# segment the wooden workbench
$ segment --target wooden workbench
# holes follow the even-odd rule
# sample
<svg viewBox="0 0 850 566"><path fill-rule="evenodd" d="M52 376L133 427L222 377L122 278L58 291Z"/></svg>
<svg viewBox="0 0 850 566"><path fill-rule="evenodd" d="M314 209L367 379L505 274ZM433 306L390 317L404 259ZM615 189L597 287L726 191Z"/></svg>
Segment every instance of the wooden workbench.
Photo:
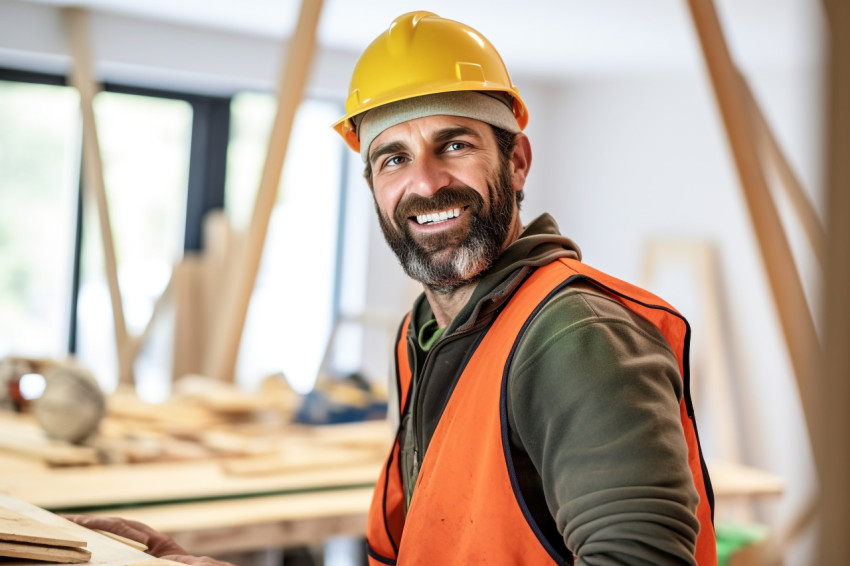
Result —
<svg viewBox="0 0 850 566"><path fill-rule="evenodd" d="M393 433L385 420L364 423L315 427L289 427L286 431L287 439L280 454L253 457L210 459L111 465L53 466L20 451L0 448L0 492L55 512L78 512L120 516L141 521L173 536L189 553L206 555L317 543L336 535L364 535L372 489Z"/></svg>

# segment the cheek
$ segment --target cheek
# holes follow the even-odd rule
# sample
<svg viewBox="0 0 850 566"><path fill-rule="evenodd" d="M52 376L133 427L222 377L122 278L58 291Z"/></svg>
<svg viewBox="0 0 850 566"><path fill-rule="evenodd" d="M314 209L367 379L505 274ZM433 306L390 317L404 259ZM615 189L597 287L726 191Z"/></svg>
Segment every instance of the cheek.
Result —
<svg viewBox="0 0 850 566"><path fill-rule="evenodd" d="M381 213L391 219L400 200L400 192L388 190L386 186L375 185L372 192L376 206Z"/></svg>
<svg viewBox="0 0 850 566"><path fill-rule="evenodd" d="M488 199L488 186L492 184L497 177L499 172L499 162L492 163L489 159L477 162L474 166L463 167L455 171L453 175L457 182L473 189L484 197L486 202Z"/></svg>

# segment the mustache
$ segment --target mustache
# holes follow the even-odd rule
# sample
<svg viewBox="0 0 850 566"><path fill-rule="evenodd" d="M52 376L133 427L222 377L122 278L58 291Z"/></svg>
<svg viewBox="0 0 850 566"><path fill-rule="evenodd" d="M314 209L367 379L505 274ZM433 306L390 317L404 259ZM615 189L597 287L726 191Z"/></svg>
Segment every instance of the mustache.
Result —
<svg viewBox="0 0 850 566"><path fill-rule="evenodd" d="M480 211L484 205L483 197L477 192L468 186L460 187L446 187L439 190L430 198L415 194L410 194L404 197L396 208L394 218L398 226L404 226L408 218L423 214L454 208L469 208L471 212L476 213Z"/></svg>

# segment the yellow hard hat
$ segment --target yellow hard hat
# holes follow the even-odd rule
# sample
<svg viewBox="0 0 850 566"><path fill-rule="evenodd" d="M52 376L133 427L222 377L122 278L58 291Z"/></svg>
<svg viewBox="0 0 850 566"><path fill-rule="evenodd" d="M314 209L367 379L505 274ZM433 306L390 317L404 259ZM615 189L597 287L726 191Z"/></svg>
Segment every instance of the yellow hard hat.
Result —
<svg viewBox="0 0 850 566"><path fill-rule="evenodd" d="M334 124L334 128L354 151L360 151L360 144L353 118L371 109L397 101L430 94L458 91L494 91L508 93L513 98L513 113L521 130L528 124L528 111L516 88L512 83L503 60L490 42L475 30L461 23L440 17L428 11L418 11L405 14L395 19L387 30L372 42L363 53L354 68L345 105L346 115Z"/></svg>

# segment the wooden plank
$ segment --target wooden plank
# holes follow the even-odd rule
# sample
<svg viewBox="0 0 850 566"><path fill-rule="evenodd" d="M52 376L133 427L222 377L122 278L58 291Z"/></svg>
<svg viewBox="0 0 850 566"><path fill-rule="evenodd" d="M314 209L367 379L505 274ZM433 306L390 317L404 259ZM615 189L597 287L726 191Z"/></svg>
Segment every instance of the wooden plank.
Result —
<svg viewBox="0 0 850 566"><path fill-rule="evenodd" d="M84 9L73 7L67 7L62 9L73 62L69 81L80 92L80 106L83 119L83 162L85 187L96 204L105 264L105 272L111 300L118 365L119 381L123 383L134 383L133 370L132 347L127 330L117 272L116 256L104 179L102 161L93 105L93 99L99 88L94 81L91 69L91 56L88 43L87 14Z"/></svg>
<svg viewBox="0 0 850 566"><path fill-rule="evenodd" d="M734 462L713 460L707 463L715 496L719 501L726 498L766 496L775 497L779 496L784 492L785 482L778 476L771 473Z"/></svg>
<svg viewBox="0 0 850 566"><path fill-rule="evenodd" d="M218 461L194 461L102 466L87 468L64 468L38 473L0 475L0 490L52 510L102 507L128 504L220 498L276 493L288 493L306 490L372 485L379 475L383 458L375 458L370 462L338 465L331 463L292 471L288 473L252 476L229 476Z"/></svg>
<svg viewBox="0 0 850 566"><path fill-rule="evenodd" d="M170 303L172 297L174 284L174 273L173 269L170 278L162 292L155 302L149 319L144 328L140 334L129 338L130 356L132 360L137 359L156 322L165 310L166 306Z"/></svg>
<svg viewBox="0 0 850 566"><path fill-rule="evenodd" d="M0 541L11 542L21 542L66 547L75 547L86 546L87 542L83 539L72 536L60 529L48 525L10 509L0 506Z"/></svg>
<svg viewBox="0 0 850 566"><path fill-rule="evenodd" d="M90 559L86 561L93 566L125 566L144 561L158 560L138 550L76 524L36 506L26 501L0 493L0 507L9 509L50 526L64 530L74 537L86 541L86 547L91 553ZM3 566L35 566L59 562L52 557L47 559L17 559L9 558L2 561Z"/></svg>
<svg viewBox="0 0 850 566"><path fill-rule="evenodd" d="M172 361L172 376L175 380L187 374L196 374L202 371L204 347L206 337L202 303L203 265L202 258L196 254L186 254L174 269L175 291L174 342Z"/></svg>
<svg viewBox="0 0 850 566"><path fill-rule="evenodd" d="M0 541L0 556L60 563L81 563L90 561L91 557L91 552L82 548L55 547L24 543L19 543Z"/></svg>
<svg viewBox="0 0 850 566"><path fill-rule="evenodd" d="M288 47L284 70L281 74L278 90L277 111L270 136L265 162L240 267L231 271L233 276L228 282L228 288L222 303L222 316L214 327L218 333L212 337L204 374L226 381L233 381L240 343L249 304L259 267L270 218L277 196L284 161L297 108L302 98L313 56L317 27L323 0L302 0L299 18L291 41Z"/></svg>
<svg viewBox="0 0 850 566"><path fill-rule="evenodd" d="M333 466L354 465L373 462L385 455L385 450L380 450L377 454L368 448L328 447L307 446L300 444L287 443L279 453L242 458L234 458L226 460L222 463L225 473L235 476L251 476L269 474L276 474L315 469L324 466Z"/></svg>
<svg viewBox="0 0 850 566"><path fill-rule="evenodd" d="M826 242L826 235L823 225L816 212L799 179L787 159L769 125L745 78L739 74L742 85L742 91L746 97L750 111L755 120L755 125L758 145L765 161L769 161L775 168L781 182L780 184L788 197L808 239L813 252L821 266L825 266Z"/></svg>
<svg viewBox="0 0 850 566"><path fill-rule="evenodd" d="M814 424L814 447L820 482L820 505L817 515L819 528L813 564L844 564L850 554L850 539L847 535L847 527L850 523L850 484L846 481L850 462L850 412L847 408L850 401L850 276L850 169L850 4L845 0L824 0L828 28L826 32L828 49L826 112L823 123L827 126L825 150L827 156L826 179L826 205L829 236L824 294L824 319L825 353L823 369L817 389L819 404L818 420Z"/></svg>
<svg viewBox="0 0 850 566"><path fill-rule="evenodd" d="M205 324L212 324L220 308L225 290L224 283L231 272L236 267L240 249L243 243L232 227L226 213L222 210L216 209L208 212L204 218L203 225L203 247L204 281L203 292L204 314Z"/></svg>
<svg viewBox="0 0 850 566"><path fill-rule="evenodd" d="M148 549L147 545L142 543L122 536L111 532L100 529L93 529L97 532L107 537L122 543L136 549L141 551L145 551Z"/></svg>

